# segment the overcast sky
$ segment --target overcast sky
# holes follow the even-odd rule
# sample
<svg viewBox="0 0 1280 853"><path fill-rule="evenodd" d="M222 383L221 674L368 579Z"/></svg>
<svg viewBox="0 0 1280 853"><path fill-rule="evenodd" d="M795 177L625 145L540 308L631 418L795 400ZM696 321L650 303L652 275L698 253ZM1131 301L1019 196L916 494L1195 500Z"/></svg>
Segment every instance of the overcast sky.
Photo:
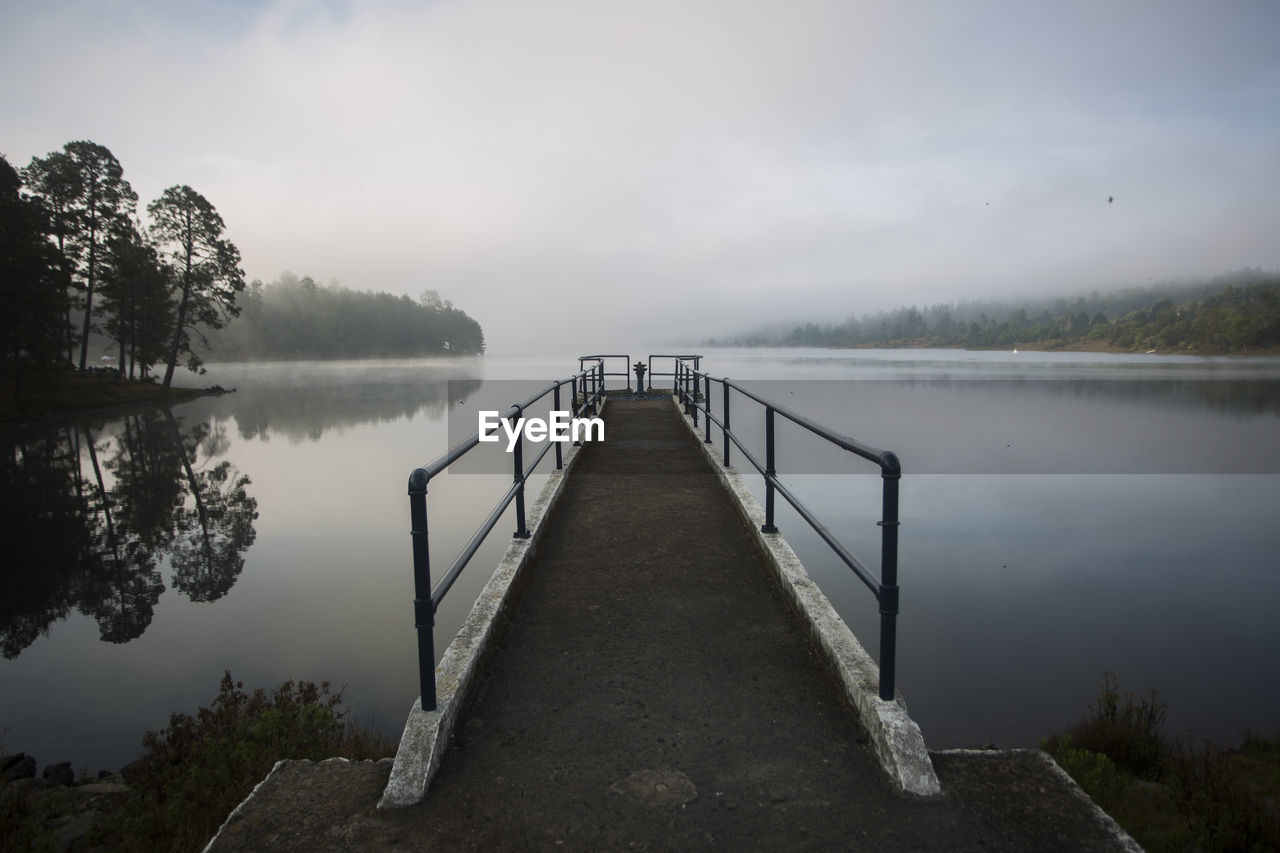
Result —
<svg viewBox="0 0 1280 853"><path fill-rule="evenodd" d="M171 184L189 184L217 206L250 279L274 280L283 269L356 288L417 294L434 288L482 323L492 353L544 350L552 337L574 348L607 349L616 340L695 341L782 320L830 321L898 305L1024 294L1072 294L1253 266L1280 270L1280 3L1272 1L858 2L851 0L434 0L212 2L6 0L0 16L0 151L17 167L79 138L110 147L145 206Z"/></svg>

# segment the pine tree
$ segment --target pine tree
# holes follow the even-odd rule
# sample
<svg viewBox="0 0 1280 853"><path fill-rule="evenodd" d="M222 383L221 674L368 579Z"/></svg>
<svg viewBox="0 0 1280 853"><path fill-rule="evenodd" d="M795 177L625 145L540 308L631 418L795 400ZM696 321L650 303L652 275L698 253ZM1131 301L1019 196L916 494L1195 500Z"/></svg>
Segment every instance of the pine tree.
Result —
<svg viewBox="0 0 1280 853"><path fill-rule="evenodd" d="M202 360L192 349L190 336L193 332L203 336L198 327L221 328L229 318L239 314L235 296L245 288L243 271L239 269L240 255L238 249L222 236L225 229L223 221L211 203L188 185L169 187L148 209L153 221L151 232L160 250L173 266L176 311L163 386L169 389L179 354L187 353L189 369L199 370Z"/></svg>

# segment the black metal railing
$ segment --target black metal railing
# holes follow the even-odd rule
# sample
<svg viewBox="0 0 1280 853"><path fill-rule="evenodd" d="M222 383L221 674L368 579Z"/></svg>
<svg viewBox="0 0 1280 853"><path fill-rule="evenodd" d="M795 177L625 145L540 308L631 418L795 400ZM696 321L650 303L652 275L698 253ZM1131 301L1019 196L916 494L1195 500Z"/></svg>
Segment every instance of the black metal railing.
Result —
<svg viewBox="0 0 1280 853"><path fill-rule="evenodd" d="M681 363L692 362L692 366L696 371L702 356L687 354L650 354L648 358L647 372L650 378L649 387L653 386L653 379L657 377L672 377L672 393L678 392L678 379L680 375L679 367ZM653 364L655 359L672 360L672 369L668 371L659 371L655 372ZM640 391L645 389L636 389Z"/></svg>
<svg viewBox="0 0 1280 853"><path fill-rule="evenodd" d="M594 362L600 369L601 382L607 377L621 377L623 388L630 390L630 354L596 354L596 355L579 356L579 370L583 370L586 362ZM609 370L612 360L622 359L622 370Z"/></svg>
<svg viewBox="0 0 1280 853"><path fill-rule="evenodd" d="M782 496L878 600L880 616L879 696L889 702L895 696L896 619L899 611L898 550L900 459L891 451L881 450L830 430L801 415L765 399L727 378L714 378L697 370L696 356L677 357L675 382L679 400L697 428L699 410L704 414L704 442L712 444L712 422L721 429L723 440L723 466L730 467L731 444L736 446L765 480L765 521L761 530L766 533L777 533L774 517L775 493ZM796 495L779 480L776 469L775 436L775 416L780 416L832 444L880 466L882 481L881 557L880 576L877 580L863 563L848 550ZM731 390L764 407L765 459L763 464L731 429ZM711 400L713 382L722 387L720 415L714 414Z"/></svg>
<svg viewBox="0 0 1280 853"><path fill-rule="evenodd" d="M450 588L513 501L516 507L516 538L528 538L530 534L526 524L524 492L526 481L554 446L556 470L563 468L562 441L548 441L528 466L524 465L523 436L512 444L513 483L455 558L438 584L432 589L426 496L430 480L480 444L479 430L425 466L413 470L408 480L415 593L414 610L418 641L419 671L422 710L436 710L434 625L436 611ZM528 409L549 394L552 398L552 409L561 412L561 388L567 384L570 389L570 411L572 417L595 415L605 392L606 375L604 359L614 356L591 356L580 359L580 372L568 378L556 381L521 403L514 404L500 416L501 420L515 422ZM593 362L589 368L583 367L586 362Z"/></svg>

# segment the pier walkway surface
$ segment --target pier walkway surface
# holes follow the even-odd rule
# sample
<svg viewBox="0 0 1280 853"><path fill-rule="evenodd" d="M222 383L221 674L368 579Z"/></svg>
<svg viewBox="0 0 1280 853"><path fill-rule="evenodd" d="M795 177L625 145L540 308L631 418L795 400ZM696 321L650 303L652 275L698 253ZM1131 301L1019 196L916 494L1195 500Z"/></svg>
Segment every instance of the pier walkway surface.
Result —
<svg viewBox="0 0 1280 853"><path fill-rule="evenodd" d="M481 664L474 690L424 801L401 809L376 810L392 762L282 762L224 826L209 849L219 852L248 850L1078 850L1135 849L1036 751L956 751L931 754L943 795L912 798L890 784L855 713L787 604L756 540L670 401L613 399L606 410L607 441L583 446L492 650Z"/></svg>

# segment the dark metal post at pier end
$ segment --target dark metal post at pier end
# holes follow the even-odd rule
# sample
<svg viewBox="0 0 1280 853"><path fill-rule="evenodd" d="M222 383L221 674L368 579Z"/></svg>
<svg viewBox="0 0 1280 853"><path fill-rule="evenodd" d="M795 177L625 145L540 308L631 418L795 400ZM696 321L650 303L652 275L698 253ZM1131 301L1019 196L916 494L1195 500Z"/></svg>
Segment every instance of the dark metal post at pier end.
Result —
<svg viewBox="0 0 1280 853"><path fill-rule="evenodd" d="M577 389L577 376L570 378L571 394L571 413L574 418L579 416ZM581 440L572 441L574 446L581 446ZM585 396L585 373L584 375L584 398Z"/></svg>
<svg viewBox="0 0 1280 853"><path fill-rule="evenodd" d="M554 442L556 466L556 470L563 470L563 463L561 442ZM556 383L553 393L553 411L560 411L560 384Z"/></svg>
<svg viewBox="0 0 1280 853"><path fill-rule="evenodd" d="M638 361L632 366L636 376L637 383L636 390L636 395L641 395L645 393L644 376L647 368L644 362Z"/></svg>
<svg viewBox="0 0 1280 853"><path fill-rule="evenodd" d="M711 385L711 377L708 375L704 375L704 401L707 408L705 422L704 444L712 444L711 431L711 405L710 401Z"/></svg>
<svg viewBox="0 0 1280 853"><path fill-rule="evenodd" d="M771 407L766 407L766 469L764 474L766 490L765 522L761 529L763 533L778 533L774 520L775 488L774 482L776 478L775 451L775 410Z"/></svg>
<svg viewBox="0 0 1280 853"><path fill-rule="evenodd" d="M699 412L697 400L698 385L696 375L693 369L686 366L685 374L688 404L693 426L696 431L698 424L698 416Z"/></svg>
<svg viewBox="0 0 1280 853"><path fill-rule="evenodd" d="M722 380L723 394L723 423L722 427L723 435L723 467L730 467L730 438L731 434L730 413L730 382L727 376Z"/></svg>
<svg viewBox="0 0 1280 853"><path fill-rule="evenodd" d="M515 497L517 522L517 529L512 536L516 538L529 538L530 534L526 524L524 487L525 477L523 467L523 430L515 442L513 450L513 458L514 480L519 486ZM516 417L517 421L522 418L523 410L519 403L513 405L517 412Z"/></svg>
<svg viewBox="0 0 1280 853"><path fill-rule="evenodd" d="M411 474L408 485L408 492L410 499L412 550L415 594L414 604L415 626L417 631L421 706L424 711L436 710L437 700L434 673L434 623L435 607L432 599L426 501L427 488L429 476L425 469L417 468Z"/></svg>
<svg viewBox="0 0 1280 853"><path fill-rule="evenodd" d="M882 521L881 576L879 595L879 609L881 616L880 645L880 698L891 702L895 696L896 618L899 611L899 589L897 575L899 512L899 485L901 477L901 464L896 454L887 450L881 457L883 489Z"/></svg>

